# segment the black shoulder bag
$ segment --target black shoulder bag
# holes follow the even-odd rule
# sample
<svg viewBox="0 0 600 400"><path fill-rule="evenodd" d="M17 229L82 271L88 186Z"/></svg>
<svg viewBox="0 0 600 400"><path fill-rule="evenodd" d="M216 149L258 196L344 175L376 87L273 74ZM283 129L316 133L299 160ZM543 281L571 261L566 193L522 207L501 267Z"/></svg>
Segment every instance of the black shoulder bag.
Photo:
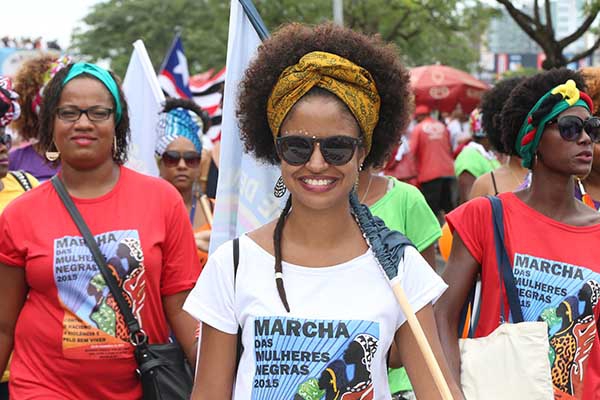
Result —
<svg viewBox="0 0 600 400"><path fill-rule="evenodd" d="M130 341L134 347L134 354L138 364L137 371L141 378L143 396L143 400L186 400L190 398L193 385L193 373L178 343L154 344L149 344L147 335L141 327L124 297L120 287L108 268L106 261L90 231L58 176L56 175L50 180L84 239L90 251L126 322L130 333Z"/></svg>

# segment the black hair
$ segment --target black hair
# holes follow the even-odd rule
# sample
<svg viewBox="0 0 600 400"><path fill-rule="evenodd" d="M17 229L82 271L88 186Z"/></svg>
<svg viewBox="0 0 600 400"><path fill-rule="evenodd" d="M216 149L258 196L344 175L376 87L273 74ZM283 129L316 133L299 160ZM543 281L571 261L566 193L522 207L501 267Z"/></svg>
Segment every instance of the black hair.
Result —
<svg viewBox="0 0 600 400"><path fill-rule="evenodd" d="M499 152L505 154L514 154L514 149L507 149L502 142L502 138L500 126L501 124L500 118L502 109L512 90L526 78L522 77L514 77L501 80L494 85L495 86L485 93L482 99L481 106L482 117L481 122L483 130L485 131L492 147Z"/></svg>
<svg viewBox="0 0 600 400"><path fill-rule="evenodd" d="M402 65L397 50L393 45L384 43L379 36L368 36L331 23L326 23L311 27L301 24L293 23L284 26L262 44L240 83L240 93L238 101L237 114L242 139L248 152L252 152L257 159L275 165L280 162L268 123L266 110L267 102L272 90L284 69L295 64L305 55L314 51L322 51L332 53L347 59L369 71L375 82L381 101L378 122L374 130L371 150L364 162L365 167L383 165L404 131L413 108L412 95L410 91L408 71Z"/></svg>
<svg viewBox="0 0 600 400"><path fill-rule="evenodd" d="M529 112L541 97L558 85L564 84L567 80L572 79L575 83L578 89L585 91L586 86L580 73L566 68L552 69L532 76L525 79L512 90L502 110L501 117L501 122L502 142L506 151L510 150L512 154L516 154L516 141L519 131ZM534 124L541 117L547 114L550 109L563 98L560 94L556 94L547 98L536 113L532 115Z"/></svg>
<svg viewBox="0 0 600 400"><path fill-rule="evenodd" d="M50 151L54 151L53 126L56 113L64 87L63 82L73 65L58 71L45 88L41 106L40 117L40 123L39 142L42 152ZM123 165L127 161L128 155L128 144L130 137L130 132L128 106L120 85L120 81L115 74L109 71L111 76L117 84L118 94L120 100L122 112L120 121L115 125L116 151L113 151L112 157L114 162L119 165ZM96 79L93 75L83 73L75 79L82 77ZM111 100L115 108L114 99L111 94Z"/></svg>

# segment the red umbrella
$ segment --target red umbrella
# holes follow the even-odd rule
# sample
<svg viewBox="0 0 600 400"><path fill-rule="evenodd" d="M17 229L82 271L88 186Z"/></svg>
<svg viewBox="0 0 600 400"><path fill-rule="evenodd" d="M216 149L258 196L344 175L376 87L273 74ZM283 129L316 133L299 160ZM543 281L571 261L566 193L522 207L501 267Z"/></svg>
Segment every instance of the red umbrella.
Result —
<svg viewBox="0 0 600 400"><path fill-rule="evenodd" d="M442 65L430 65L413 68L410 71L411 84L415 97L416 104L425 104L434 109L447 112L451 112L460 104L463 112L469 113L478 105L483 94L490 87L485 83L478 80L466 72Z"/></svg>

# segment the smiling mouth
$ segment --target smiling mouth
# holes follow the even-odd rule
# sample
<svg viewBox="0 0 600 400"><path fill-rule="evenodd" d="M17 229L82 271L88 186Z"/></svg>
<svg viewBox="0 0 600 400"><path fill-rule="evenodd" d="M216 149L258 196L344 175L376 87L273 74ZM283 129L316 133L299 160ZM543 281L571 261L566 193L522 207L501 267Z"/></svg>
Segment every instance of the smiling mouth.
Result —
<svg viewBox="0 0 600 400"><path fill-rule="evenodd" d="M334 181L335 183L335 179L303 179L302 177L301 181L306 184L313 186L326 186L331 185Z"/></svg>

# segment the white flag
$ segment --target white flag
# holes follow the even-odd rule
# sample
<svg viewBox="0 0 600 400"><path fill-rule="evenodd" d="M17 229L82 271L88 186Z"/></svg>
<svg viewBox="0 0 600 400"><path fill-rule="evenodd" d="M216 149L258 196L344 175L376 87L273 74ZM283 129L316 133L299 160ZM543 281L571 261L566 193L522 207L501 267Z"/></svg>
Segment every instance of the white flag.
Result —
<svg viewBox="0 0 600 400"><path fill-rule="evenodd" d="M224 242L256 228L278 216L281 202L273 196L273 188L280 174L278 168L259 163L251 156L243 152L243 146L241 142L235 112L238 84L243 74L261 41L238 0L231 0L224 97L221 148L215 215L211 235L210 248L211 252Z"/></svg>
<svg viewBox="0 0 600 400"><path fill-rule="evenodd" d="M129 148L129 159L126 165L139 172L150 175L158 176L158 169L154 154L156 142L156 128L158 120L165 98L161 89L150 59L142 40L138 40L133 44L134 48L122 86L128 104L131 133L131 140Z"/></svg>

